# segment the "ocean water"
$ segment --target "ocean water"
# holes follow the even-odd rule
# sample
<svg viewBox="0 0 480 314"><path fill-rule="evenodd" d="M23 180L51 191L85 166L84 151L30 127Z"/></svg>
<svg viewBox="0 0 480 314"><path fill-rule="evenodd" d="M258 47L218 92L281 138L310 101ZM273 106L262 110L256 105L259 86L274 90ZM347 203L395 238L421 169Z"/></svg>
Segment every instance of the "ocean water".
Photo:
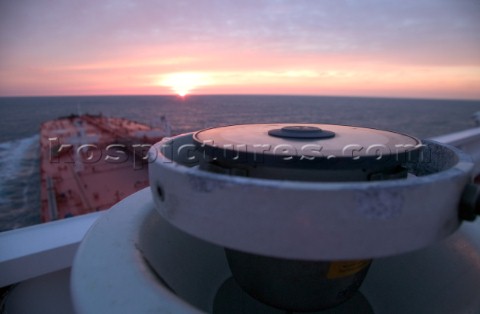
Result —
<svg viewBox="0 0 480 314"><path fill-rule="evenodd" d="M480 101L365 98L298 96L245 96L188 96L184 98L173 96L96 96L74 97L0 97L0 231L12 229L40 222L39 207L39 129L42 122L76 113L104 114L110 116L123 117L149 124L157 124L161 116L165 116L172 126L173 135L205 128L231 124L288 122L299 123L326 123L354 125L385 129L406 133L422 138L426 138L462 130L474 126L472 116L475 112L480 111Z"/></svg>

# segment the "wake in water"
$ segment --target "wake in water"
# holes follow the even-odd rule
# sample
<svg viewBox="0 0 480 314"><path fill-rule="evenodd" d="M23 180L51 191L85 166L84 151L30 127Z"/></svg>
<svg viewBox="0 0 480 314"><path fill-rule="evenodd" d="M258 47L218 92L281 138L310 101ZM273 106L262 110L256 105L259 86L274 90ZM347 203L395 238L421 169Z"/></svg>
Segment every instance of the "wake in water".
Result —
<svg viewBox="0 0 480 314"><path fill-rule="evenodd" d="M40 184L39 161L39 134L31 137L13 141L0 143L0 232L25 226L40 223Z"/></svg>

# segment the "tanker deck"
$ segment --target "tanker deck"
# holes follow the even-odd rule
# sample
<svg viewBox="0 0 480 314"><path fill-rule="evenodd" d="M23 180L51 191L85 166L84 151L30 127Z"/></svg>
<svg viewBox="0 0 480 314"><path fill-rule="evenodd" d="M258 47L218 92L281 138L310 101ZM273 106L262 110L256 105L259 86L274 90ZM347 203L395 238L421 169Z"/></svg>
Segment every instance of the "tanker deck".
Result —
<svg viewBox="0 0 480 314"><path fill-rule="evenodd" d="M155 128L126 119L101 116L86 115L65 117L46 122L41 125L40 139L41 195L41 217L43 222L75 216L108 208L127 196L147 186L148 180L147 163L143 160L150 145L158 141L169 132L165 119L163 128Z"/></svg>

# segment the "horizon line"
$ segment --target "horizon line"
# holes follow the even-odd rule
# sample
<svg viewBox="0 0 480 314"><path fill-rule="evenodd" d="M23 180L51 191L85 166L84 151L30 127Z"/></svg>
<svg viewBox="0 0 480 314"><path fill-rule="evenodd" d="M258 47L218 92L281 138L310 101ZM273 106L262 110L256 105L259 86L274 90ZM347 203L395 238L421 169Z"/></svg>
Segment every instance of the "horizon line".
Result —
<svg viewBox="0 0 480 314"><path fill-rule="evenodd" d="M88 94L90 95L85 94L45 95L0 95L0 98L38 98L83 97L143 97L147 96L170 97L184 99L191 97L214 96L261 96L300 97L339 98L356 98L379 99L419 100L452 101L480 101L480 98L438 98L415 96L378 96L356 95L337 95L315 94L285 94L255 93L249 94L227 93L213 93L211 94L189 94L184 96L180 96L176 94Z"/></svg>

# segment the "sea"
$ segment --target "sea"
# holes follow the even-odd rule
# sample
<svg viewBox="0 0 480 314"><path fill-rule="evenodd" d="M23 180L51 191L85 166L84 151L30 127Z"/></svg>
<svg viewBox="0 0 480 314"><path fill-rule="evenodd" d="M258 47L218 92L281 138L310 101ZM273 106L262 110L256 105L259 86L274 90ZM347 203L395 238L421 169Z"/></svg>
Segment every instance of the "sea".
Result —
<svg viewBox="0 0 480 314"><path fill-rule="evenodd" d="M472 115L480 110L480 101L452 100L406 99L343 97L239 95L216 95L208 96L190 95L185 97L173 96L102 96L38 97L0 97L0 232L40 223L39 129L42 122L73 114L102 114L108 116L121 117L156 126L163 115L172 127L172 134L178 134L223 125L251 123L323 123L353 125L385 129L409 134L421 138L427 138L467 129L475 126Z"/></svg>

